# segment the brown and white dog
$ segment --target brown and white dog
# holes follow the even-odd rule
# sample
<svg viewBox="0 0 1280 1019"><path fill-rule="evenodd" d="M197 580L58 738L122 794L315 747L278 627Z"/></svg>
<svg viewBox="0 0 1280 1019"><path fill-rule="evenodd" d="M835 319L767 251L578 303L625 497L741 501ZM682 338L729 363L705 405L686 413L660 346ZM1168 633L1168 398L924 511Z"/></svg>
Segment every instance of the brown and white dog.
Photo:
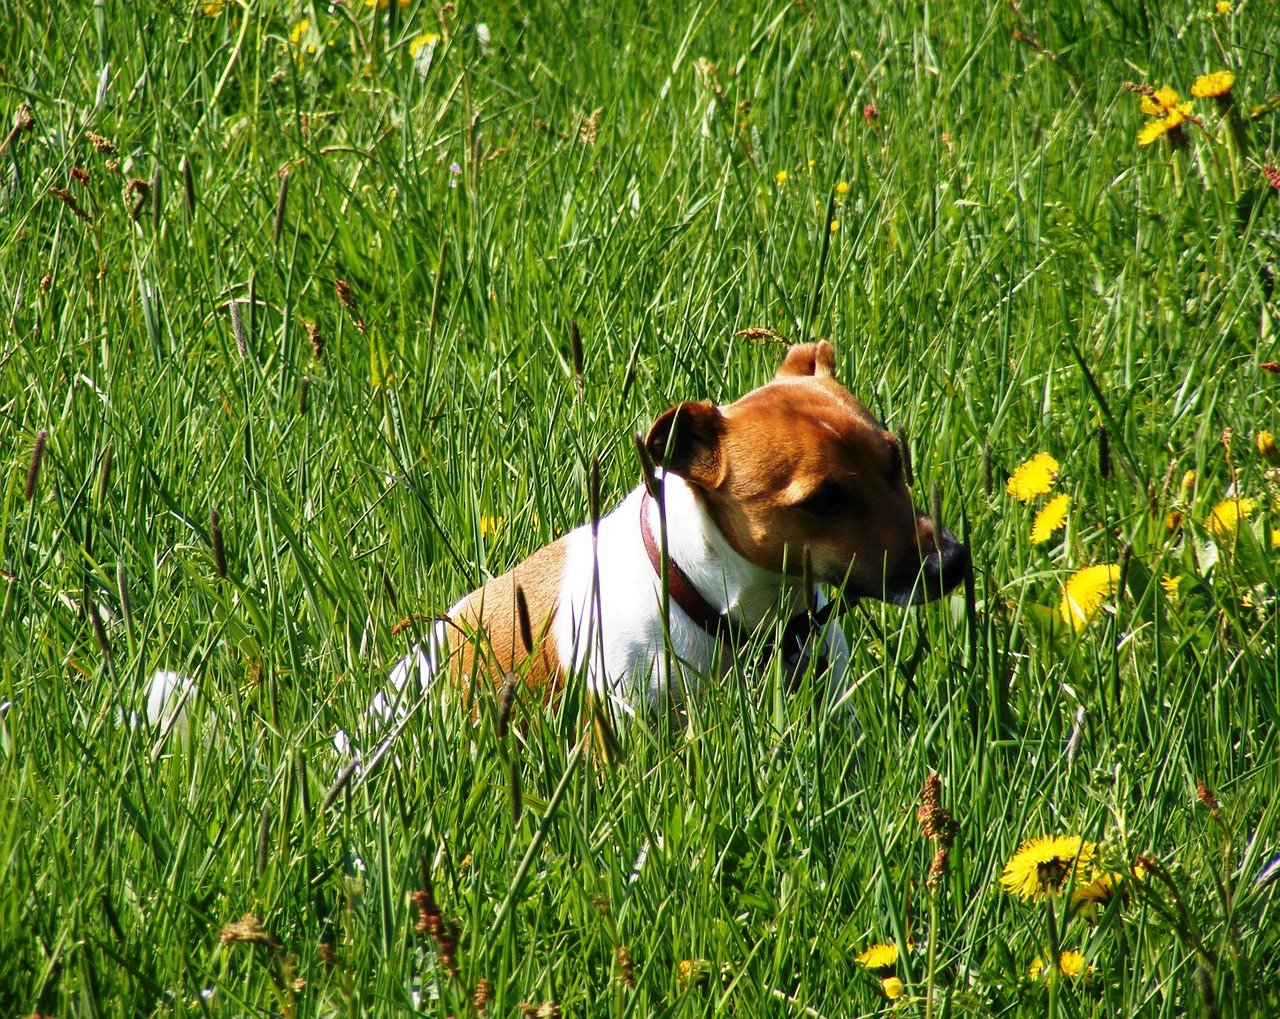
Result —
<svg viewBox="0 0 1280 1019"><path fill-rule="evenodd" d="M835 685L829 701L837 704L847 691L848 646L839 626L794 625L827 603L821 591L804 592L804 549L809 551L812 583L836 585L846 598L873 597L906 606L938 597L959 583L971 566L968 550L912 503L899 442L835 379L833 347L821 342L791 346L774 379L728 406L685 402L657 418L645 444L662 471L670 621L663 623L660 507L643 484L600 520L596 541L589 525L578 528L460 600L390 675L400 706L417 693L405 685L415 675L423 692L441 675L456 675L466 684L518 672L541 698L549 701L570 677L584 677L591 692L608 699L616 713L639 714L668 705L722 671L737 639L772 619L796 646L783 651L791 664L816 651ZM530 633L522 636L517 590L524 594ZM394 705L380 693L370 711L389 717Z"/></svg>

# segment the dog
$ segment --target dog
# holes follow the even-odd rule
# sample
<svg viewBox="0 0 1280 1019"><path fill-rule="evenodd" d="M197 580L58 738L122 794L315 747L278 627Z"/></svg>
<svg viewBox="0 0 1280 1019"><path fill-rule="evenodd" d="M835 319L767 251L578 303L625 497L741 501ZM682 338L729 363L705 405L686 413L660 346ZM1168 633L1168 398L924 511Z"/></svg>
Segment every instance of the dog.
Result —
<svg viewBox="0 0 1280 1019"><path fill-rule="evenodd" d="M553 700L571 677L584 677L589 691L626 717L679 705L705 681L720 676L753 632L773 626L783 640L765 642L792 673L814 661L836 686L828 694L836 704L847 700L849 648L841 628L826 621L832 605L816 585L833 585L846 601L871 597L907 607L939 597L959 584L970 569L970 551L913 503L900 442L835 379L835 350L826 342L791 345L773 380L727 406L688 401L665 412L653 423L642 446L659 468L597 524L577 528L458 601L391 671L392 699L379 693L370 711L386 718L405 709L406 687L414 676L424 694L442 675L456 676L465 687L517 674L544 703Z"/></svg>

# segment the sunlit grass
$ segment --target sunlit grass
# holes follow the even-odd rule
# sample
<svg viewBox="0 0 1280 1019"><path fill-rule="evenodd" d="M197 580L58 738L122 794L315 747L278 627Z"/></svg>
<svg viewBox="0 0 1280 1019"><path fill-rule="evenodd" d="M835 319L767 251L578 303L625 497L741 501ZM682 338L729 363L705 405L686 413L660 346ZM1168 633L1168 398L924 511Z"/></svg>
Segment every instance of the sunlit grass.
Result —
<svg viewBox="0 0 1280 1019"><path fill-rule="evenodd" d="M1279 700L1274 542L1280 481L1262 435L1275 432L1275 270L1277 38L1270 9L1032 11L802 5L435 7L392 4L5 5L0 172L0 452L0 1012L6 1014L476 1014L477 985L488 1015L802 1014L1165 1015L1270 1015L1276 1008ZM587 517L590 463L599 459L606 504L640 480L630 437L678 399L732 399L771 376L782 352L765 331L835 343L840 375L875 413L910 437L920 503L937 482L948 526L967 535L978 567L973 615L959 595L911 613L864 603L847 616L862 739L816 710L823 691L740 667L694 706L688 731L630 726L613 769L579 750L584 704L516 706L521 725L499 741L493 705L423 704L390 754L340 787L334 732L358 732L366 705L434 612ZM1087 839L1124 893L1079 909L1064 884L1053 915L1001 892L999 876L1020 845L1043 834ZM1063 525L1033 544L1034 509L1005 492L1007 472L1045 452L1071 505ZM942 877L915 815L930 772L959 828ZM145 724L148 679L159 669L194 679L184 726ZM1190 117L1139 146L1144 97L1124 82L1195 96ZM1112 567L1086 612L1068 611L1072 576ZM1196 94L1198 77L1230 69L1228 98ZM856 962L874 944L895 946L892 972ZM582 327L581 388L569 339L571 319Z"/></svg>

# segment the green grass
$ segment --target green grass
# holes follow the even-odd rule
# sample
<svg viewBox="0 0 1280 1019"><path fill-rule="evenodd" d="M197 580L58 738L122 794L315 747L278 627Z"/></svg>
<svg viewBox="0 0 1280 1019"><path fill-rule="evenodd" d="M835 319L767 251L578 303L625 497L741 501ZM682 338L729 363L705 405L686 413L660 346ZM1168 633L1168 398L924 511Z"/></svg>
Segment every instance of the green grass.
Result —
<svg viewBox="0 0 1280 1019"><path fill-rule="evenodd" d="M1255 882L1280 849L1277 563L1268 539L1280 486L1254 445L1257 430L1278 430L1274 280L1280 205L1261 168L1280 159L1280 120L1266 102L1280 90L1280 16L1271 0L1208 18L1213 6L1099 4L1082 15L1003 5L606 5L409 7L159 4L104 0L53 7L3 2L0 87L6 126L27 102L35 119L0 155L0 646L0 999L3 1015L405 1015L473 1015L476 982L491 980L491 1016L556 1001L565 1015L871 1015L890 1007L854 956L874 941L907 945L898 1010L924 1016L930 929L936 938L935 1015L1175 1016L1272 1014L1280 1007L1280 885ZM340 766L328 741L351 728L413 635L390 633L411 612L432 613L587 517L589 465L599 458L606 505L639 481L631 436L678 399L730 400L770 377L782 348L734 336L752 325L835 343L842 377L880 417L911 435L920 502L936 482L952 529L966 528L979 570L973 619L960 596L913 612L866 605L849 616L862 744L771 675L733 675L698 704L688 733L625 729L621 764L577 766L578 700L555 713L525 705L521 733L500 746L487 703L477 729L461 709L424 709L382 764L327 800ZM996 881L1022 840L1045 833L1082 834L1123 870L1142 852L1158 860L1178 894L1152 874L1096 918L1056 916L1059 947L1085 952L1096 972L1080 985L1026 979L1047 938L1044 907L1014 900ZM1180 147L1134 144L1144 120L1124 80L1188 89L1198 73L1232 68L1242 146L1206 99ZM1031 546L1031 512L1003 492L1003 473L1041 449L1055 454L1072 507L1062 539ZM1077 637L1052 626L1063 582L1080 566L1124 561L1126 586ZM189 736L121 725L159 667L197 677ZM961 828L930 924L929 860L914 813L931 769ZM453 977L415 924L424 869L459 940ZM1215 537L1208 518L1231 484L1256 504L1238 539ZM257 915L278 949L219 940L244 913ZM580 394L567 341L571 317L581 325L586 359ZM213 561L211 509L225 534L226 579ZM24 491L39 432L49 433L31 500ZM1221 825L1196 797L1198 777L1222 799ZM350 284L365 333L335 296L334 279ZM1097 434L1106 425L1114 470L1102 476ZM243 355L228 304L241 302ZM511 768L524 794L513 818Z"/></svg>

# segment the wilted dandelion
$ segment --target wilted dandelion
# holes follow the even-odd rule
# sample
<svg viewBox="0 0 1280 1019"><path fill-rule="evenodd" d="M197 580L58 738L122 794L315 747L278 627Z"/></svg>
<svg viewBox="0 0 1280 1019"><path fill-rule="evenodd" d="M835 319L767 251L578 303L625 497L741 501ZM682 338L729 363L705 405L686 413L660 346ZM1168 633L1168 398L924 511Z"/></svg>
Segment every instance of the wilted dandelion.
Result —
<svg viewBox="0 0 1280 1019"><path fill-rule="evenodd" d="M1068 579L1059 608L1060 615L1064 623L1071 625L1077 630L1083 629L1095 615L1105 598L1114 592L1119 582L1119 567L1115 564L1099 564L1081 569Z"/></svg>
<svg viewBox="0 0 1280 1019"><path fill-rule="evenodd" d="M1068 494L1060 494L1044 505L1035 516L1031 532L1031 544L1039 545L1048 542L1052 536L1064 526L1070 501Z"/></svg>
<svg viewBox="0 0 1280 1019"><path fill-rule="evenodd" d="M1192 85L1190 90L1192 97L1203 98L1215 98L1229 94L1234 84L1234 76L1230 71L1222 70L1199 76Z"/></svg>
<svg viewBox="0 0 1280 1019"><path fill-rule="evenodd" d="M1072 876L1088 875L1097 846L1077 836L1041 836L1024 842L1006 865L999 880L1006 891L1025 900L1042 899L1050 893L1060 891Z"/></svg>
<svg viewBox="0 0 1280 1019"><path fill-rule="evenodd" d="M1242 520L1250 516L1256 508L1254 501L1246 498L1234 498L1219 502L1212 508L1209 521L1215 537L1221 540L1232 539L1237 535Z"/></svg>
<svg viewBox="0 0 1280 1019"><path fill-rule="evenodd" d="M1055 482L1059 466L1059 462L1049 454L1043 452L1037 454L1016 468L1006 483L1006 491L1015 498L1024 503L1051 490Z"/></svg>

